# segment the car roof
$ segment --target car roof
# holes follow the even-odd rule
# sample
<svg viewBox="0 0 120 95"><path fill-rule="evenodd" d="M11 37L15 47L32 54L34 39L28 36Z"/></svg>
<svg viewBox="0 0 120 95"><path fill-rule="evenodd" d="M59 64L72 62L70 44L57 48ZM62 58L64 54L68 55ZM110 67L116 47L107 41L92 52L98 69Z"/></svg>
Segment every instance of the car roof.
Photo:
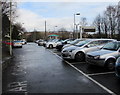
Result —
<svg viewBox="0 0 120 95"><path fill-rule="evenodd" d="M101 39L103 38L99 39L93 39L95 38L91 39L85 39L88 40L92 41L99 40L111 40L116 41L118 40L112 39Z"/></svg>

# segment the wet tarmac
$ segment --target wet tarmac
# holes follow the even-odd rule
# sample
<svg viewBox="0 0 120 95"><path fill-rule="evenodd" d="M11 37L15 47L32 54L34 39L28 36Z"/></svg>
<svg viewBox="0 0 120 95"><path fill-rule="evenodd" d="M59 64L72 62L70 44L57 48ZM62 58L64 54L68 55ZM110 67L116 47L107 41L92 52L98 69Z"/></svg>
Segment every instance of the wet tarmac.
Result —
<svg viewBox="0 0 120 95"><path fill-rule="evenodd" d="M34 43L29 43L25 45L24 44L23 48L16 48L13 50L14 54L14 58L11 60L11 64L9 64L9 66L3 73L3 93L24 93L28 95L32 93L93 93L108 94L111 92L105 88L101 86L90 78L86 76L81 72L80 72L74 68L70 65L64 60L55 55L56 54L60 55L60 53L55 53L51 50L49 50L45 48ZM101 79L100 81L97 77L93 76L94 79L99 81L101 84ZM88 74L91 74L94 72L92 70L91 73L88 72ZM120 91L116 92L119 93L119 92Z"/></svg>

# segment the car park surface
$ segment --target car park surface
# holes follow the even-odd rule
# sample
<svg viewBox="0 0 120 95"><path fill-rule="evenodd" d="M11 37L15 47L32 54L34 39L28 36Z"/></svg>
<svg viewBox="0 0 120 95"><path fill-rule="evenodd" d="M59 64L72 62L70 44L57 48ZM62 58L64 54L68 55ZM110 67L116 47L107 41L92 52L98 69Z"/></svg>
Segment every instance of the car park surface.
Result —
<svg viewBox="0 0 120 95"><path fill-rule="evenodd" d="M93 94L112 95L119 95L120 93L120 82L117 77L116 79L115 72L112 70L104 69L104 68L96 66L91 66L85 62L76 62L73 60L65 60L61 57L61 53L54 48L55 49L46 49L46 48L42 46L38 46L37 44L31 43L26 44L23 48L17 49L14 50L15 58L11 60L12 64L6 71L10 71L9 72L5 72L3 76L3 83L4 87L3 91L6 92L6 91L10 93L12 88L8 87L8 84L15 82L19 82L26 81L27 83L27 91L26 89L24 93L27 93L28 95L34 93L67 93L79 93L83 94L84 93L89 94ZM13 67L18 69L20 71L22 68L22 72L15 71L14 71ZM14 89L13 92L16 92ZM24 73L25 70L26 73ZM23 91L18 91L21 92ZM23 54L24 52L24 56ZM16 78L17 76L17 80Z"/></svg>
<svg viewBox="0 0 120 95"><path fill-rule="evenodd" d="M28 43L28 44L23 47L24 48L14 49L15 58L11 60L12 64L7 69L3 76L3 92L12 93L17 93L15 92L23 93L23 95L26 93L28 94L26 95L37 93L39 94L44 93L100 93L110 95L108 91L104 89L94 82L87 77L83 75L84 74L79 72L63 60L51 52L47 49L43 47L33 43ZM17 72L16 70L15 68L17 68ZM15 94L18 95L20 94ZM23 54L24 52L24 56Z"/></svg>
<svg viewBox="0 0 120 95"><path fill-rule="evenodd" d="M93 65L92 66L85 62L75 62L74 60L64 59L66 61L74 67L79 71L79 70L83 72L85 74L90 77L94 80L98 82L99 84L113 92L117 95L119 95L120 93L120 80L117 78L114 70L110 70L103 67L101 67ZM62 56L60 52L59 52L55 49L50 49L50 50L52 53L58 55L62 60Z"/></svg>

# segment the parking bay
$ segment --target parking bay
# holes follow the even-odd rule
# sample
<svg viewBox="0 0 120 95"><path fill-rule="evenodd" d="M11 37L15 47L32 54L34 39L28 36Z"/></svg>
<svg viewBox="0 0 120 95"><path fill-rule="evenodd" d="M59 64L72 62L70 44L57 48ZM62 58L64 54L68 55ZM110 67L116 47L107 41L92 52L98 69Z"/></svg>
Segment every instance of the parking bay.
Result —
<svg viewBox="0 0 120 95"><path fill-rule="evenodd" d="M64 60L66 61L73 65L75 67L80 70L87 75L99 83L113 92L118 95L120 95L120 81L115 75L114 71L111 71L103 67L96 66L90 65L85 62L76 62L73 60ZM56 54L61 57L61 53L55 49L49 49L52 53Z"/></svg>

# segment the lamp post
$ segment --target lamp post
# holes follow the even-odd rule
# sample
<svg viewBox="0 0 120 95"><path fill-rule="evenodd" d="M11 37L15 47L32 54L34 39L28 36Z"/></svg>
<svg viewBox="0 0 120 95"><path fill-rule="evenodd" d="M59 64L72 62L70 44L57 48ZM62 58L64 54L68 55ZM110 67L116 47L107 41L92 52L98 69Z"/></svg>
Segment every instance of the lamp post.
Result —
<svg viewBox="0 0 120 95"><path fill-rule="evenodd" d="M120 42L120 0L118 3L118 15L117 13L118 20L117 18L118 24L117 26L118 30L118 39Z"/></svg>
<svg viewBox="0 0 120 95"><path fill-rule="evenodd" d="M45 22L45 40L47 40L47 39L46 35L47 37L46 33L47 35L46 30L46 20Z"/></svg>
<svg viewBox="0 0 120 95"><path fill-rule="evenodd" d="M75 28L78 29L76 27L78 26L75 27L76 24L75 19L76 21L75 17L76 15L80 15L80 13L76 13L75 15L74 13L74 33L72 34L75 34L76 30L75 32ZM77 33L76 33L77 35L79 34ZM75 38L75 37L74 36L74 38Z"/></svg>
<svg viewBox="0 0 120 95"><path fill-rule="evenodd" d="M12 8L12 1L10 0L10 55L12 55L12 24L11 26L12 22L11 23L12 18L11 16L12 12L11 14Z"/></svg>
<svg viewBox="0 0 120 95"><path fill-rule="evenodd" d="M57 30L55 28L59 27L58 26L54 26L54 32Z"/></svg>
<svg viewBox="0 0 120 95"><path fill-rule="evenodd" d="M78 40L78 36L79 28L79 24L76 24L76 36Z"/></svg>

